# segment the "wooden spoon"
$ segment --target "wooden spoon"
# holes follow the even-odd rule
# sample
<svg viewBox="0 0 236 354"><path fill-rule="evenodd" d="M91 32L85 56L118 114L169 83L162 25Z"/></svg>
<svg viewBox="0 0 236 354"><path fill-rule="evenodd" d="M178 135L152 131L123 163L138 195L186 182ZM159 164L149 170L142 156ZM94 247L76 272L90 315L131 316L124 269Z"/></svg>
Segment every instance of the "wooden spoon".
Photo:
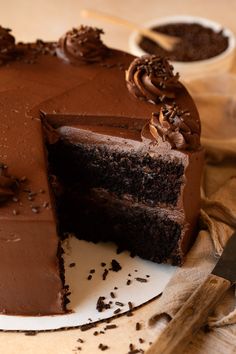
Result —
<svg viewBox="0 0 236 354"><path fill-rule="evenodd" d="M111 15L98 11L87 9L83 9L80 13L82 17L88 18L92 18L101 20L115 24L127 27L128 28L136 31L160 45L164 49L169 51L173 50L174 46L181 40L177 37L171 36L160 33L144 27L124 19Z"/></svg>

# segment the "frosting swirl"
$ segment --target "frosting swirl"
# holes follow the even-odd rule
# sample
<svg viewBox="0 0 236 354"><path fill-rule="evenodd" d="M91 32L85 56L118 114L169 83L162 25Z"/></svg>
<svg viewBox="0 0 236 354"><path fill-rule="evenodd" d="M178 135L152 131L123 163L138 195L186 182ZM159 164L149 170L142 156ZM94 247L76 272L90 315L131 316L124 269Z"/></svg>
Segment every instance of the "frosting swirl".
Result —
<svg viewBox="0 0 236 354"><path fill-rule="evenodd" d="M17 180L14 178L10 176L8 176L6 172L7 168L4 164L0 163L0 203L6 202L8 200L14 196L17 188Z"/></svg>
<svg viewBox="0 0 236 354"><path fill-rule="evenodd" d="M153 115L149 123L145 126L145 130L148 128L150 135L151 140L158 142L160 138L164 141L168 141L171 146L171 148L181 150L197 150L200 146L200 122L195 120L187 110L181 110L176 104L170 105L165 104L161 108L160 112L151 114Z"/></svg>
<svg viewBox="0 0 236 354"><path fill-rule="evenodd" d="M14 58L16 53L15 38L10 34L11 30L7 28L2 28L4 27L0 26L0 65L1 65L8 61L13 59Z"/></svg>
<svg viewBox="0 0 236 354"><path fill-rule="evenodd" d="M103 57L107 56L108 49L103 43L100 38L100 35L104 33L103 30L86 26L80 26L78 29L74 28L68 32L59 39L58 47L59 51L59 56L61 56L66 60L71 62L75 62L79 61L91 63L101 61Z"/></svg>
<svg viewBox="0 0 236 354"><path fill-rule="evenodd" d="M169 64L167 58L162 57L154 55L145 55L135 59L130 65L126 73L126 81L128 89L134 96L141 99L146 100L152 103L162 102L166 98L175 98L175 90L179 85L179 74L173 74L173 66Z"/></svg>

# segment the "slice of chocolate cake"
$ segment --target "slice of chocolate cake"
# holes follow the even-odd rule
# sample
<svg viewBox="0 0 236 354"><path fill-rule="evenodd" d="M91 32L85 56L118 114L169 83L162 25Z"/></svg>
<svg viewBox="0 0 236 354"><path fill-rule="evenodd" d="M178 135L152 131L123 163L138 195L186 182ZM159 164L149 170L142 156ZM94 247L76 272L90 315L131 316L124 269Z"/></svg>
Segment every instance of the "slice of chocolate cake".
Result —
<svg viewBox="0 0 236 354"><path fill-rule="evenodd" d="M134 58L129 54L108 48L100 41L101 30L83 27L67 32L57 43L45 43L40 41L30 44L16 43L9 30L0 27L0 76L1 80L0 101L0 270L0 313L24 315L44 315L66 313L66 300L60 242L57 232L58 221L62 232L74 232L80 237L95 240L113 240L122 247L143 257L159 262L169 260L174 263L181 263L185 252L192 240L199 210L199 187L202 162L202 150L199 145L200 125L198 114L192 99L173 73L167 61L160 58L147 58L131 63ZM54 173L63 185L64 192L56 197L57 208L48 179L48 170ZM43 125L49 137L47 153L40 115L40 109L43 113Z"/></svg>
<svg viewBox="0 0 236 354"><path fill-rule="evenodd" d="M54 141L48 145L50 167L63 185L64 193L57 198L59 219L62 232L72 232L82 238L96 242L100 240L115 241L120 248L129 250L134 254L159 263L169 261L173 264L181 264L185 253L193 240L199 211L200 197L200 182L203 158L203 152L200 146L200 121L195 107L186 90L178 81L178 76L174 75L171 67L165 59L153 56L147 56L132 62L124 78L119 76L123 89L121 93L116 93L116 85L110 86L109 75L101 73L98 81L102 86L102 93L100 97L97 85L89 88L86 83L42 105L43 112L50 112L53 106L60 114L43 114L45 125L54 128ZM100 99L85 108L84 101L90 94ZM63 114L59 108L59 104L69 114ZM123 103L119 106L115 105L116 99ZM137 113L138 103L143 106Z"/></svg>

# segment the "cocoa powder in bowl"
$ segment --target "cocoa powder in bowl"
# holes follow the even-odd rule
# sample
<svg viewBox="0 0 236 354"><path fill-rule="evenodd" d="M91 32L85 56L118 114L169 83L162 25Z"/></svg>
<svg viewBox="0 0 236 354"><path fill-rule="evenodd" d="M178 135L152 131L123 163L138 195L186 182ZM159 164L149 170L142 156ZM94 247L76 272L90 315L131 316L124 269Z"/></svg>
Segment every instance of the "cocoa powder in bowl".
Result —
<svg viewBox="0 0 236 354"><path fill-rule="evenodd" d="M186 62L190 62L208 59L216 56L225 51L229 44L228 37L224 35L223 30L215 31L212 29L196 23L180 23L170 23L165 25L161 25L153 28L152 29L162 33L178 37L180 38L180 42L175 46L174 50L170 52L165 50L151 40L145 37L141 38L139 45L145 52L162 56L168 56L173 61Z"/></svg>

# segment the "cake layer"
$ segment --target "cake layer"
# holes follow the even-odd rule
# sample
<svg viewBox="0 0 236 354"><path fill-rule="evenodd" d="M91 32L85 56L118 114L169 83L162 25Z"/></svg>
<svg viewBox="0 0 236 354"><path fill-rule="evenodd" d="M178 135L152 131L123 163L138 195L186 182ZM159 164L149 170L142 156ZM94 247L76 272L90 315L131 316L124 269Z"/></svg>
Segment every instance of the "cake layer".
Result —
<svg viewBox="0 0 236 354"><path fill-rule="evenodd" d="M142 142L116 137L112 138L108 135L93 132L79 128L63 127L57 131L61 136L61 140L49 147L50 151L50 164L53 168L53 172L68 184L83 185L83 188L102 188L107 189L119 195L129 194L136 201L143 202L153 206L159 203L177 205L182 185L184 181L183 177L186 161L185 154L177 153L178 154L164 152L155 147L145 146Z"/></svg>
<svg viewBox="0 0 236 354"><path fill-rule="evenodd" d="M83 187L81 194L78 189L70 188L65 191L64 195L59 198L58 207L58 213L60 217L62 231L66 231L73 232L80 238L95 242L102 241L111 241L115 242L120 250L129 250L132 254L158 263L169 262L173 264L182 264L183 252L181 246L181 242L187 226L184 222L184 215L180 212L157 207L152 207L139 203L135 203L127 197L119 198L114 194L103 189L91 189L84 194Z"/></svg>

